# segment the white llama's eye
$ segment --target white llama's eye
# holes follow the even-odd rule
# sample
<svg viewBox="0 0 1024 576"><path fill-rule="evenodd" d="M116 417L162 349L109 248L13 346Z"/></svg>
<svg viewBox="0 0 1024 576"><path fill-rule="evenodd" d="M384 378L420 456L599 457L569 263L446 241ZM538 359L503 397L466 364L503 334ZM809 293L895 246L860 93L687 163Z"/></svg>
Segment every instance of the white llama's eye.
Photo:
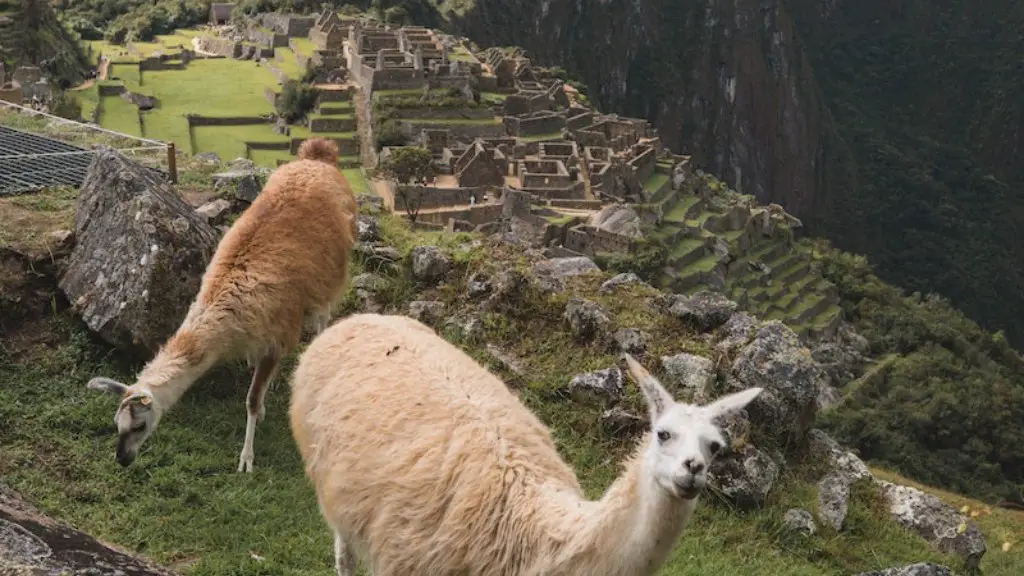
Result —
<svg viewBox="0 0 1024 576"><path fill-rule="evenodd" d="M709 445L709 450L712 455L718 453L722 448L722 444L716 441L712 441Z"/></svg>
<svg viewBox="0 0 1024 576"><path fill-rule="evenodd" d="M659 430L657 434L657 436L660 442L664 442L668 440L671 436L669 432L665 430Z"/></svg>

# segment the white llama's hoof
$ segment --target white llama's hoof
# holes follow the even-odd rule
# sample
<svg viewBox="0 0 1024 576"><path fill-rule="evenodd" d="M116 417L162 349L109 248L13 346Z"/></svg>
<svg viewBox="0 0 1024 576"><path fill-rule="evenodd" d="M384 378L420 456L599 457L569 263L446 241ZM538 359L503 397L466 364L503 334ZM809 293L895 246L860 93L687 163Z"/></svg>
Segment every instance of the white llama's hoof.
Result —
<svg viewBox="0 0 1024 576"><path fill-rule="evenodd" d="M252 473L254 466L254 455L250 453L248 454L243 453L240 457L237 471L241 473Z"/></svg>

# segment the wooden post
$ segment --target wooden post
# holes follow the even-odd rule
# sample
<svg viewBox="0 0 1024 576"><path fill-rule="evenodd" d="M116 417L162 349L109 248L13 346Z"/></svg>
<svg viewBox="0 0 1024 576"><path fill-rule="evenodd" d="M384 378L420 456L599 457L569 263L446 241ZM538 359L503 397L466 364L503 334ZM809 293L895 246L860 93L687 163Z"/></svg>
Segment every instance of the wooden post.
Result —
<svg viewBox="0 0 1024 576"><path fill-rule="evenodd" d="M167 150L168 172L170 181L173 185L178 183L178 178L176 164L176 151L174 142L168 142Z"/></svg>

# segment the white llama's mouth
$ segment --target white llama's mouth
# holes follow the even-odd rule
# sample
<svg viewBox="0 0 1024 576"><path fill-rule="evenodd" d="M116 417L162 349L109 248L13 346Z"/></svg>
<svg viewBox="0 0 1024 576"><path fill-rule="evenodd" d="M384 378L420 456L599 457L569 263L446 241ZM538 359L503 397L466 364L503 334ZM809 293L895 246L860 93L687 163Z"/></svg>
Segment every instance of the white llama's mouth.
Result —
<svg viewBox="0 0 1024 576"><path fill-rule="evenodd" d="M676 490L677 494L681 499L686 500L692 500L698 497L701 492L701 488L691 487L677 486Z"/></svg>

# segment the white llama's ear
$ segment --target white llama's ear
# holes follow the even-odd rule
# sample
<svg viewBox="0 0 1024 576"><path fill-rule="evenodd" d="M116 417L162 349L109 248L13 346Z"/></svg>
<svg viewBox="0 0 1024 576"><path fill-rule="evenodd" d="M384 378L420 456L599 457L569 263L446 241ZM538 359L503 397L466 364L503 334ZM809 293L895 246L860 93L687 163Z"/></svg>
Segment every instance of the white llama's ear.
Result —
<svg viewBox="0 0 1024 576"><path fill-rule="evenodd" d="M94 390L98 390L117 395L123 395L129 387L124 384L106 377L94 377L87 383L87 387Z"/></svg>
<svg viewBox="0 0 1024 576"><path fill-rule="evenodd" d="M744 408L762 392L764 388L755 387L724 396L705 406L705 409L711 413L714 417L722 416L730 412L736 411Z"/></svg>
<svg viewBox="0 0 1024 576"><path fill-rule="evenodd" d="M651 416L652 424L669 406L673 404L674 400L657 379L653 376L629 354L625 354L624 358L630 373L637 382L647 401Z"/></svg>

